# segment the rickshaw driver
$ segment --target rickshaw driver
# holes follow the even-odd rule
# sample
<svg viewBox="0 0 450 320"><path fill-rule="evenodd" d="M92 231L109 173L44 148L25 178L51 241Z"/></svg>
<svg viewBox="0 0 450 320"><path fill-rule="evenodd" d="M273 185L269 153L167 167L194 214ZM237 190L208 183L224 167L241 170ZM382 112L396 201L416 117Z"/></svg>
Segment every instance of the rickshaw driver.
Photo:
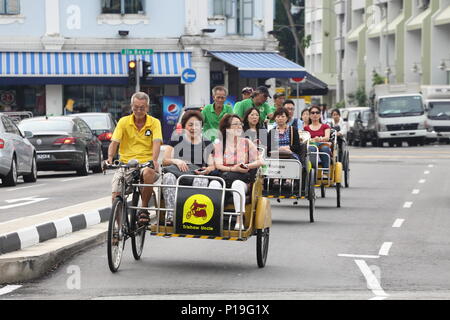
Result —
<svg viewBox="0 0 450 320"><path fill-rule="evenodd" d="M138 160L140 164L153 160L154 169L147 167L141 170L141 180L143 184L152 184L158 179L159 165L157 161L159 155L162 142L162 135L161 124L159 120L147 114L149 111L150 98L146 93L138 92L131 97L131 109L133 113L120 119L114 131L108 151L108 156L107 163L112 164L120 144L119 154L121 163L126 163L132 159ZM125 174L125 170L119 169L115 174L112 181L112 197L113 201L120 194L121 188L119 184L120 178ZM141 187L142 206L147 206L153 191L153 187ZM140 224L147 224L150 220L148 210L139 210L138 215ZM132 177L131 169L126 174L127 181L131 181Z"/></svg>

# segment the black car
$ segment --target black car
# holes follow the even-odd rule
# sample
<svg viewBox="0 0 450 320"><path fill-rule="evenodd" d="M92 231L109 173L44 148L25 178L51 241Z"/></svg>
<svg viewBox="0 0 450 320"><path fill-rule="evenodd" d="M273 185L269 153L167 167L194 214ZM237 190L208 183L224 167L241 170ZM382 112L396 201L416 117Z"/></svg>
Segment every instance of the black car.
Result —
<svg viewBox="0 0 450 320"><path fill-rule="evenodd" d="M28 140L35 146L37 153L37 169L43 171L57 171L76 170L77 174L83 176L87 175L91 168L95 174L102 171L102 166L103 156L100 141L85 122L80 118L64 116L58 117L38 117L21 121L19 127L24 131L29 131L33 133L33 137Z"/></svg>
<svg viewBox="0 0 450 320"><path fill-rule="evenodd" d="M69 115L72 117L76 117L80 118L86 122L92 131L98 138L102 145L103 158L108 159L108 149L111 141L112 135L116 126L116 122L110 113L96 113L78 113Z"/></svg>
<svg viewBox="0 0 450 320"><path fill-rule="evenodd" d="M359 145L363 147L367 146L367 142L371 142L374 146L374 142L377 138L377 133L374 113L370 108L366 108L368 109L361 110L356 118L353 130L353 142L355 146Z"/></svg>

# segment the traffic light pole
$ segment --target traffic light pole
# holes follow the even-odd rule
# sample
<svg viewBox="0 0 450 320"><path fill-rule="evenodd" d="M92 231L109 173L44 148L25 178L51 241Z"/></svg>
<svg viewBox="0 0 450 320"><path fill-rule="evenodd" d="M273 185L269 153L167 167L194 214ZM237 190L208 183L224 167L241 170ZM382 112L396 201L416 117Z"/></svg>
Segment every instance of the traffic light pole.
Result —
<svg viewBox="0 0 450 320"><path fill-rule="evenodd" d="M140 92L140 79L141 69L142 63L141 58L139 58L137 59L136 72L136 81L135 92Z"/></svg>

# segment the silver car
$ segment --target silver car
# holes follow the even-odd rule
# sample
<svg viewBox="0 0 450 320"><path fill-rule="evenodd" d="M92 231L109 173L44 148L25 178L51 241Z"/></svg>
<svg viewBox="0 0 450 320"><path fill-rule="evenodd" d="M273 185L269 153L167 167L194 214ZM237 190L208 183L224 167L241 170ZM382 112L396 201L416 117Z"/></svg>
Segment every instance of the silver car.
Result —
<svg viewBox="0 0 450 320"><path fill-rule="evenodd" d="M32 133L27 131L23 134L9 117L0 113L0 177L4 186L14 186L17 184L18 176L23 176L24 182L35 182L37 179L36 152L34 146L27 139L32 137Z"/></svg>

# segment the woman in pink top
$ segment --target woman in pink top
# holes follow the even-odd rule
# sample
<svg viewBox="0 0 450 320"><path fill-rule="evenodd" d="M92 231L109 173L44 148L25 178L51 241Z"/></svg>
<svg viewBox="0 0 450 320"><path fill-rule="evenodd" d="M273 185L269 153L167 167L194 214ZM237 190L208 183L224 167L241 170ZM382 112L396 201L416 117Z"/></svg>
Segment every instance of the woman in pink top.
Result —
<svg viewBox="0 0 450 320"><path fill-rule="evenodd" d="M331 156L331 151L330 147L328 143L330 138L331 130L330 126L321 122L321 111L319 107L314 106L309 109L310 119L310 124L303 129L309 132L311 136L311 141L319 148L320 152L327 153ZM320 162L323 168L329 168L330 163L330 157L328 157L324 154L319 154ZM311 160L314 166L316 162L316 157L315 153L316 149L314 146L310 146L309 150L311 154Z"/></svg>
<svg viewBox="0 0 450 320"><path fill-rule="evenodd" d="M256 176L256 170L263 164L256 146L248 139L243 137L243 125L240 117L234 114L227 114L222 119L219 127L221 135L220 142L215 144L214 153L214 162L215 166L221 173L221 177L226 181L227 187L236 190L239 194L233 192L233 198L236 214L245 211L245 195L248 190L249 184L253 182ZM215 180L210 183L210 187L215 188L222 188L221 183ZM238 216L235 227L236 230L243 229L243 225Z"/></svg>

